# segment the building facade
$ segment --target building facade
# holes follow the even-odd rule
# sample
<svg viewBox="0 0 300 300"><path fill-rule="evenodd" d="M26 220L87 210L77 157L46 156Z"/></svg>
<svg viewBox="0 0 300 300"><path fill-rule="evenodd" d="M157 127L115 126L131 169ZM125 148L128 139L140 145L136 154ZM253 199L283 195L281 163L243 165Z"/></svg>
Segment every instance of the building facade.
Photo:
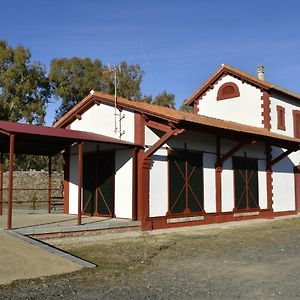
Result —
<svg viewBox="0 0 300 300"><path fill-rule="evenodd" d="M111 147L88 143L83 144L83 174L81 210L83 214L135 219L140 220L142 230L213 223L254 218L271 218L278 215L296 214L299 209L299 180L298 176L300 124L300 95L291 92L229 66L223 64L185 103L194 107L194 113L184 112L140 102L134 102L121 98L115 100L113 96L93 91L57 122L54 126L99 134L129 142L137 146L133 149ZM65 213L78 213L78 160L79 146L75 144L66 151L65 178Z"/></svg>

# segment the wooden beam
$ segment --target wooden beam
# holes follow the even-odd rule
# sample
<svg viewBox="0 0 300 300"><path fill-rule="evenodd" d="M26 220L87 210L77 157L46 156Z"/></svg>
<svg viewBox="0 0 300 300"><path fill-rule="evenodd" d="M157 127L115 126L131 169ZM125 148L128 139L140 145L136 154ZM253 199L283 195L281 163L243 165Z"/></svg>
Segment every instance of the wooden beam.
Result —
<svg viewBox="0 0 300 300"><path fill-rule="evenodd" d="M272 176L273 174L271 165L272 155L272 147L268 144L266 144L266 178L267 196L267 209L271 211L272 211L273 201L273 186L272 184L273 180Z"/></svg>
<svg viewBox="0 0 300 300"><path fill-rule="evenodd" d="M138 165L138 149L136 148L135 147L132 151L132 221L137 220L137 203L138 195L137 197L138 187L137 171Z"/></svg>
<svg viewBox="0 0 300 300"><path fill-rule="evenodd" d="M83 119L82 118L82 115L78 113L76 115L75 113L75 118L79 120Z"/></svg>
<svg viewBox="0 0 300 300"><path fill-rule="evenodd" d="M170 130L167 132L153 145L144 153L144 158L150 157L153 153L154 153L164 144L173 136L177 129L173 130L168 129Z"/></svg>
<svg viewBox="0 0 300 300"><path fill-rule="evenodd" d="M12 229L12 216L13 196L13 182L14 154L14 149L15 135L11 133L10 138L9 157L9 173L8 192L8 200L7 225L7 229L10 230Z"/></svg>
<svg viewBox="0 0 300 300"><path fill-rule="evenodd" d="M295 151L298 151L296 150L289 149L287 150L272 160L271 159L270 166L272 166L277 163L281 160L283 159L290 154Z"/></svg>
<svg viewBox="0 0 300 300"><path fill-rule="evenodd" d="M2 129L0 129L0 133L5 135L10 136L10 133Z"/></svg>
<svg viewBox="0 0 300 300"><path fill-rule="evenodd" d="M100 100L96 99L94 99L94 103L98 106L101 104Z"/></svg>
<svg viewBox="0 0 300 300"><path fill-rule="evenodd" d="M225 154L218 159L216 163L217 166L222 166L224 162L228 159L238 151L245 146L246 142L241 142L235 146Z"/></svg>
<svg viewBox="0 0 300 300"><path fill-rule="evenodd" d="M81 225L82 221L81 215L82 213L81 205L82 193L83 171L83 144L81 141L78 146L79 150L78 155L78 225Z"/></svg>
<svg viewBox="0 0 300 300"><path fill-rule="evenodd" d="M217 136L216 143L217 162L215 168L215 172L216 198L216 211L217 213L221 213L222 209L222 170L223 170L222 166L219 166L218 163L220 159L221 140L220 136Z"/></svg>
<svg viewBox="0 0 300 300"><path fill-rule="evenodd" d="M159 122L157 122L153 120L148 119L147 121L146 119L146 126L151 128L156 129L160 131L167 132L171 129L177 129L174 126L173 122L171 127L171 125L170 121L169 124L163 124Z"/></svg>

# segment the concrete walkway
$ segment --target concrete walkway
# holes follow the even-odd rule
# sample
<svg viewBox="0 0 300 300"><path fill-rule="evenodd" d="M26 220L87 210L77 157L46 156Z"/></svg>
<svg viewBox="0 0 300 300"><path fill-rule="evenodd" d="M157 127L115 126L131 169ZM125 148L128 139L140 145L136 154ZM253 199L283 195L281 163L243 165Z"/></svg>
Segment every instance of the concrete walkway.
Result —
<svg viewBox="0 0 300 300"><path fill-rule="evenodd" d="M101 217L82 216L82 225L77 225L77 216L68 214L58 213L53 213L49 214L46 212L41 210L37 211L30 211L13 209L13 230L24 235L40 235L52 233L55 234L60 233L92 231L106 229L126 228L139 226L139 222L128 219L121 219ZM0 229L5 229L7 220L6 211L4 213L0 218Z"/></svg>
<svg viewBox="0 0 300 300"><path fill-rule="evenodd" d="M77 263L75 263L64 257L50 252L36 245L27 242L0 229L0 284L7 284L15 280L20 279L36 278L46 276L77 271L83 267Z"/></svg>
<svg viewBox="0 0 300 300"><path fill-rule="evenodd" d="M74 232L81 232L117 228L133 228L139 226L139 222L134 222L130 220L82 216L82 225L77 225L77 216L60 213L55 213L49 214L43 210L35 211L30 211L14 209L13 214L13 231L5 231L7 218L6 209L0 219L0 285L10 283L15 280L21 279L38 278L44 276L66 273L76 271L84 267L95 267L95 265L73 256L38 240L32 239L27 235L38 235Z"/></svg>

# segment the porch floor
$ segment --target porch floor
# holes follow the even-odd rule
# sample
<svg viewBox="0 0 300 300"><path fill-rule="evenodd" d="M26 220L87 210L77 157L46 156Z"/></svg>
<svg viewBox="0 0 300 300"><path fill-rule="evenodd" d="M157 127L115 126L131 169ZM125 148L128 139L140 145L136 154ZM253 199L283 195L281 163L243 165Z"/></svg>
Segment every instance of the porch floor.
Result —
<svg viewBox="0 0 300 300"><path fill-rule="evenodd" d="M31 210L13 209L13 230L24 235L44 234L48 234L91 231L97 230L136 227L140 225L139 221L133 221L129 219L125 219L98 217L82 216L82 225L77 225L77 215L73 215L56 212L49 214L44 210L39 210L35 211ZM6 229L7 214L5 209L0 217L0 230Z"/></svg>

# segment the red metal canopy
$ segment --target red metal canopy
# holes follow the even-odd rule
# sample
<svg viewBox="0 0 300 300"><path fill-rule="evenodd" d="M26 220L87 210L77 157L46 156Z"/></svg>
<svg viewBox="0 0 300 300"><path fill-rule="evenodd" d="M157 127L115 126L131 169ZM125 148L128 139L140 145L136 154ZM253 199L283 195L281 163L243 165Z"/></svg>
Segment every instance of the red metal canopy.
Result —
<svg viewBox="0 0 300 300"><path fill-rule="evenodd" d="M42 155L54 155L76 142L91 142L109 144L119 147L139 147L139 145L94 133L61 128L57 128L37 125L0 121L0 152L5 153L9 153L9 136L14 133L15 137L15 153L23 154Z"/></svg>

